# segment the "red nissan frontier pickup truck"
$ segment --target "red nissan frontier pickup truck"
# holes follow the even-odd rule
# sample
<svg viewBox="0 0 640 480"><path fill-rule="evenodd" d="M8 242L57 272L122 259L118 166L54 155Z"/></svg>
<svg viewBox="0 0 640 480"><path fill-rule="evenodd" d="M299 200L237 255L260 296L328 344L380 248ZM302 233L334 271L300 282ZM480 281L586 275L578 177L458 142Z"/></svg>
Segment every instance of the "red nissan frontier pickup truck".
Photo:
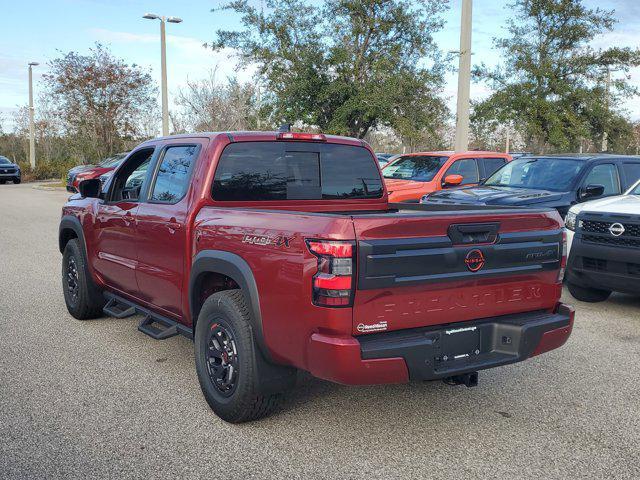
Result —
<svg viewBox="0 0 640 480"><path fill-rule="evenodd" d="M319 378L348 385L379 384L441 379L454 384L476 385L479 370L518 362L563 345L572 331L574 310L559 302L566 259L562 222L556 210L506 207L390 204L373 150L359 139L287 131L214 133L174 136L149 140L133 150L103 187L97 179L83 181L63 209L59 232L64 298L70 314L81 320L105 314L120 318L142 314L139 330L158 340L181 334L194 340L196 369L203 394L214 412L229 423L258 419L276 408L283 392L294 385L296 370L302 369Z"/></svg>

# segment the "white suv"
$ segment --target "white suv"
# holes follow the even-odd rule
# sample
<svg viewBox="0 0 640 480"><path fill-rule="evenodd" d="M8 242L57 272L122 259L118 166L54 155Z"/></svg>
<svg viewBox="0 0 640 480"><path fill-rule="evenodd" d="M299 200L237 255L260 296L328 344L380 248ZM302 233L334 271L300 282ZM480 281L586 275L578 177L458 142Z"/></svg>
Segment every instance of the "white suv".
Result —
<svg viewBox="0 0 640 480"><path fill-rule="evenodd" d="M569 255L576 228L577 215L582 212L605 213L614 213L637 215L640 211L640 179L628 191L621 195L594 200L572 206L569 210L565 218L565 226L567 230L567 250Z"/></svg>

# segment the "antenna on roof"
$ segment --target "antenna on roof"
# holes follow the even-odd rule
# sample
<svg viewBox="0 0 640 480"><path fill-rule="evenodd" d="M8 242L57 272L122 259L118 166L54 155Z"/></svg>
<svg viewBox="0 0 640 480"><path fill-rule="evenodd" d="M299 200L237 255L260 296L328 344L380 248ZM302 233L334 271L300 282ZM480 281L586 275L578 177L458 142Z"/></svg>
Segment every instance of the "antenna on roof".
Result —
<svg viewBox="0 0 640 480"><path fill-rule="evenodd" d="M278 132L282 133L285 132L291 132L291 128L292 124L288 123L284 123L286 124L282 124L278 129Z"/></svg>

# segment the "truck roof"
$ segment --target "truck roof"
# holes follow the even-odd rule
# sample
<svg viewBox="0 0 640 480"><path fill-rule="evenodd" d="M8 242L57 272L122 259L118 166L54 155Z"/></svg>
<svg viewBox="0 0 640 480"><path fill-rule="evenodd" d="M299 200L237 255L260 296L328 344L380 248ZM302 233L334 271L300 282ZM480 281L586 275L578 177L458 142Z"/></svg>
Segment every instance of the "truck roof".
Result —
<svg viewBox="0 0 640 480"><path fill-rule="evenodd" d="M587 153L579 154L567 153L565 154L530 155L527 155L519 158L548 158L561 159L574 160L591 161L621 158L636 160L640 161L640 156L636 155L613 154L605 153Z"/></svg>
<svg viewBox="0 0 640 480"><path fill-rule="evenodd" d="M403 154L398 155L405 156L435 155L448 156L454 155L458 156L481 155L501 155L505 156L510 154L504 152L490 151L476 150L472 150L457 152L451 150L443 151L431 151L415 152Z"/></svg>
<svg viewBox="0 0 640 480"><path fill-rule="evenodd" d="M223 132L200 132L174 135L152 138L143 143L155 142L161 140L165 140L185 138L208 138L212 140L224 136L233 141L276 141L280 132L270 131L227 131ZM350 137L323 134L325 139L325 143L336 143L360 146L366 145L366 142ZM291 132L294 134L303 132ZM303 138L299 141L305 141Z"/></svg>

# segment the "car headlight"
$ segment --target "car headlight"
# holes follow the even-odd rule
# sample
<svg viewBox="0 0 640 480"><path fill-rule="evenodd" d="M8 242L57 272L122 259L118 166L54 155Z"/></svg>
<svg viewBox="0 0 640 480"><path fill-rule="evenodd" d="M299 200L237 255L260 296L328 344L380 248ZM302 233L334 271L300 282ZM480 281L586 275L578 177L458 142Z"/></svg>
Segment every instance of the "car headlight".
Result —
<svg viewBox="0 0 640 480"><path fill-rule="evenodd" d="M575 206L570 208L565 218L565 227L571 231L575 231L578 225L576 225L577 221L577 217L580 212L583 208L580 206Z"/></svg>

